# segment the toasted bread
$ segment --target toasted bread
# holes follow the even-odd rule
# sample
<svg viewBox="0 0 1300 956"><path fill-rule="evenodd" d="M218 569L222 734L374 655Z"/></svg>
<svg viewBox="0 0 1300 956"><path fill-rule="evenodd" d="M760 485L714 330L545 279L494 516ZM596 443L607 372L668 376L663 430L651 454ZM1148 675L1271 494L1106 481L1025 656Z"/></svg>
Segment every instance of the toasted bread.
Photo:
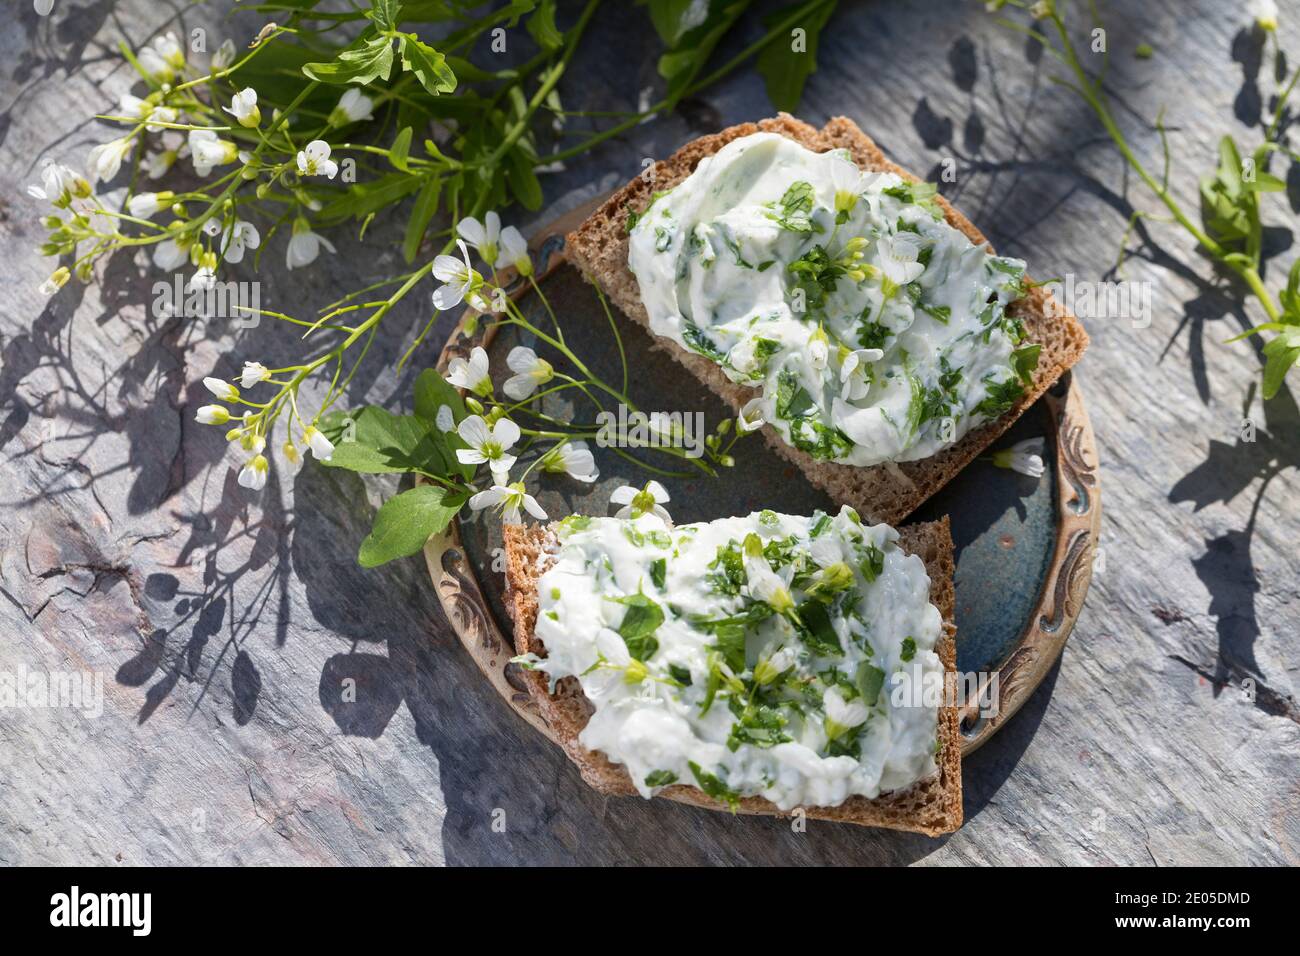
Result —
<svg viewBox="0 0 1300 956"><path fill-rule="evenodd" d="M1023 396L1001 417L969 431L962 439L932 456L917 461L861 467L819 460L788 444L770 424L761 431L770 446L801 469L809 481L842 504L849 504L870 521L897 524L977 457L1081 357L1089 341L1084 328L1043 287L1033 288L1010 308L1024 323L1028 341L1042 346L1036 371ZM566 257L602 288L623 313L649 331L649 317L641 301L637 280L628 267L627 214L646 210L655 191L671 188L687 177L702 160L735 139L762 131L778 133L818 152L845 148L863 170L892 172L912 181L918 179L887 160L879 147L848 118L833 118L821 131L784 113L776 118L735 126L690 142L642 176L618 190L566 239ZM653 336L656 347L663 348L737 411L755 393L751 387L732 382L713 360L682 348L668 338ZM949 223L979 246L988 242L974 225L940 196L939 202Z"/></svg>
<svg viewBox="0 0 1300 956"><path fill-rule="evenodd" d="M808 817L938 835L956 830L963 820L958 713L955 706L942 706L938 718L938 737L942 747L938 773L905 789L886 793L872 799L854 795L838 806L802 808ZM523 675L541 713L588 784L608 795L637 795L625 768L582 746L578 738L593 711L576 678L568 677L558 681L554 695L549 692L547 675L537 671L524 671ZM516 652L546 656L546 649L534 632L539 607L537 584L558 544L554 531L542 526L506 525L504 531L507 574L506 608L513 620ZM949 689L955 672L955 642L953 572L955 562L947 517L937 521L900 528L902 549L923 559L930 581L930 601L942 613L944 633L935 648L945 668ZM659 794L673 800L715 810L727 807L693 786L676 785L664 788ZM738 813L792 816L759 796L741 799Z"/></svg>

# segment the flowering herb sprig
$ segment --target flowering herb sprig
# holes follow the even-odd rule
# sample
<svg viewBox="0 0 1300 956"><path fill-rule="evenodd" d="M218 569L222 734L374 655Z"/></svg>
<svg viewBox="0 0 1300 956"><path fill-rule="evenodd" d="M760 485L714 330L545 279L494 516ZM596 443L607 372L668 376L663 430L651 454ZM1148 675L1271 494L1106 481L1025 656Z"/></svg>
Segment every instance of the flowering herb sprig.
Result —
<svg viewBox="0 0 1300 956"><path fill-rule="evenodd" d="M1300 361L1300 259L1292 265L1286 284L1275 297L1263 280L1263 234L1259 195L1286 190L1285 181L1268 170L1272 157L1279 153L1295 162L1299 157L1282 139L1287 102L1300 78L1298 68L1275 96L1274 114L1261 142L1251 151L1244 153L1229 134L1220 139L1218 168L1201 182L1201 211L1199 223L1182 208L1169 189L1170 154L1162 115L1156 123L1163 155L1163 168L1159 175L1137 158L1116 122L1103 84L1104 70L1088 71L1071 37L1061 3L1056 0L990 0L985 4L993 13L1012 6L1029 11L1030 24L999 15L998 23L1034 39L1068 71L1069 76L1052 76L1052 81L1078 95L1096 115L1126 162L1170 214L1170 221L1184 229L1218 265L1241 281L1265 312L1268 321L1229 341L1271 333L1262 350L1265 358L1261 392L1267 400L1278 393L1288 371ZM1276 36L1277 8L1271 0L1256 0L1253 28L1268 36ZM1148 214L1138 211L1129 220L1129 229ZM1090 7L1097 27L1095 7Z"/></svg>

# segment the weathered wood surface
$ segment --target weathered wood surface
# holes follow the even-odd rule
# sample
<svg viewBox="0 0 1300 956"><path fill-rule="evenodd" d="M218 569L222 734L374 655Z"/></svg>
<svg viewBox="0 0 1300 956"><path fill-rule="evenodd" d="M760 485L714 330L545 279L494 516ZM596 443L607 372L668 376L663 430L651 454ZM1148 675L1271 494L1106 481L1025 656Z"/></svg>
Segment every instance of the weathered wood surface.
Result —
<svg viewBox="0 0 1300 956"><path fill-rule="evenodd" d="M1260 362L1250 346L1220 343L1262 315L1244 312L1179 230L1152 223L1124 275L1152 284L1152 325L1092 320L1093 347L1080 369L1102 459L1105 560L1062 661L1029 705L965 767L967 826L945 841L824 824L793 834L787 824L595 796L561 754L500 702L449 633L418 557L372 573L352 561L378 493L353 476L308 466L292 484L275 478L260 499L239 493L218 431L192 423L202 376L256 356L273 365L295 354L293 333L269 325L237 333L151 317L150 270L122 256L89 288L70 288L48 303L35 292L49 265L37 257L39 204L23 194L45 156L77 163L106 130L86 117L113 104L132 79L113 48L167 26L205 24L242 42L261 25L245 13L222 20L226 6L62 0L44 21L24 2L0 38L0 234L7 268L0 280L0 671L87 671L103 677L103 715L60 709L0 709L0 862L13 863L1096 863L1300 863L1300 717L1294 692L1300 640L1295 551L1300 535L1300 412L1287 392L1265 406L1254 392ZM1133 202L1152 210L1085 107L1047 81L1050 66L992 24L979 3L848 3L834 18L800 112L811 121L850 114L903 165L924 171L953 156L959 179L948 190L1003 251L1027 258L1035 274L1100 279L1110 267ZM1255 142L1273 83L1233 4L1169 1L1110 5L1111 88L1126 106L1123 124L1144 158L1156 159L1155 137L1141 119L1167 107L1178 197L1194 210L1196 175L1212 166L1221 131ZM677 114L645 125L547 180L548 218L627 177L693 134L770 112L759 79L738 75ZM607 10L564 90L570 107L625 108L655 79L652 35ZM264 301L305 311L398 266L395 256L345 240L326 268L286 273L272 253L262 272ZM349 397L401 406L411 383L388 370L423 322L427 299L416 295L391 316ZM1270 197L1271 221L1286 225L1300 206L1300 173L1292 172L1290 195ZM1300 9L1283 10L1282 44L1300 52ZM1274 286L1293 256L1290 231L1275 235ZM1258 424L1255 443L1238 441L1243 412ZM358 702L339 703L341 680L357 679ZM1152 61L1131 58L1140 40L1157 47ZM505 811L505 833L492 830L494 810Z"/></svg>

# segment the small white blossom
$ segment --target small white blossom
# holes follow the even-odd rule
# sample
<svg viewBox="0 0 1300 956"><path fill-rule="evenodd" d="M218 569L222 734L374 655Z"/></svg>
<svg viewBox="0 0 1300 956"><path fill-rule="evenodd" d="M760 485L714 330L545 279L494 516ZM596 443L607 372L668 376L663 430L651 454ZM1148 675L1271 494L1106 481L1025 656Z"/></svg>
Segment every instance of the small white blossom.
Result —
<svg viewBox="0 0 1300 956"><path fill-rule="evenodd" d="M921 241L915 234L908 232L901 232L892 236L882 236L878 243L880 259L880 268L885 278L898 287L904 286L918 278L925 271L925 265L918 261L921 248Z"/></svg>
<svg viewBox="0 0 1300 956"><path fill-rule="evenodd" d="M192 239L186 237L182 239L167 239L157 244L154 248L152 256L155 266L165 271L173 271L180 268L190 260L190 248L192 244Z"/></svg>
<svg viewBox="0 0 1300 956"><path fill-rule="evenodd" d="M189 130L188 142L195 171L200 176L207 176L213 168L234 162L238 156L238 149L233 142L220 139L214 131L206 129Z"/></svg>
<svg viewBox="0 0 1300 956"><path fill-rule="evenodd" d="M330 461L336 446L318 429L313 425L307 427L303 433L303 439L310 449L314 457L320 461Z"/></svg>
<svg viewBox="0 0 1300 956"><path fill-rule="evenodd" d="M128 93L122 95L119 102L119 112L125 116L146 121L146 129L150 132L160 132L165 128L162 124L177 122L178 113L174 108L157 105Z"/></svg>
<svg viewBox="0 0 1300 956"><path fill-rule="evenodd" d="M295 222L286 251L286 267L291 270L295 268L305 266L315 261L322 246L331 253L335 253L336 249L328 239L312 231L306 220L299 217Z"/></svg>
<svg viewBox="0 0 1300 956"><path fill-rule="evenodd" d="M497 268L514 267L521 276L527 277L532 275L533 267L528 252L527 242L520 231L514 226L508 226L502 230L499 241L500 245L497 259L494 264Z"/></svg>
<svg viewBox="0 0 1300 956"><path fill-rule="evenodd" d="M246 390L263 381L269 380L271 373L262 363L245 361L240 378L240 386Z"/></svg>
<svg viewBox="0 0 1300 956"><path fill-rule="evenodd" d="M841 399L851 402L860 399L867 394L870 384L860 370L865 371L867 365L883 358L884 352L879 349L856 349L848 352L844 357L840 367Z"/></svg>
<svg viewBox="0 0 1300 956"><path fill-rule="evenodd" d="M749 533L743 543L743 565L746 577L746 585L752 597L767 604L778 613L785 613L793 609L794 604L789 585L794 570L788 565L779 573L773 571L764 554L761 540L757 534Z"/></svg>
<svg viewBox="0 0 1300 956"><path fill-rule="evenodd" d="M40 170L41 186L33 185L28 187L28 194L34 198L45 200L60 208L66 208L73 198L85 198L90 196L92 189L90 183L67 166L47 160Z"/></svg>
<svg viewBox="0 0 1300 956"><path fill-rule="evenodd" d="M595 481L599 474L587 442L580 441L566 441L553 447L544 454L541 461L541 466L544 471L551 473L564 473L580 481L590 483Z"/></svg>
<svg viewBox="0 0 1300 956"><path fill-rule="evenodd" d="M496 267L499 249L498 244L501 236L500 217L495 211L488 211L482 224L476 217L466 217L457 224L457 234L466 242L473 246L485 262Z"/></svg>
<svg viewBox="0 0 1300 956"><path fill-rule="evenodd" d="M737 417L737 430L743 433L751 432L760 428L765 424L762 408L762 396L758 396L749 400L742 407Z"/></svg>
<svg viewBox="0 0 1300 956"><path fill-rule="evenodd" d="M523 482L516 482L509 485L496 484L484 491L476 494L469 499L470 508L476 511L495 506L501 508L503 519L506 523L515 524L521 523L523 509L539 520L545 520L548 516L532 495L526 493Z"/></svg>
<svg viewBox="0 0 1300 956"><path fill-rule="evenodd" d="M668 512L662 505L671 500L669 494L662 484L655 480L650 480L640 491L632 486L621 486L611 494L610 505L623 505L616 514L616 518L635 518L644 513L652 513L671 525L671 517Z"/></svg>
<svg viewBox="0 0 1300 956"><path fill-rule="evenodd" d="M128 200L127 207L129 214L136 218L147 219L153 216L163 207L170 204L174 194L168 190L160 193L148 192L137 194Z"/></svg>
<svg viewBox="0 0 1300 956"><path fill-rule="evenodd" d="M350 123L370 120L372 116L373 100L364 94L357 87L350 87L343 94L335 108L331 111L328 121L331 126L342 126Z"/></svg>
<svg viewBox="0 0 1300 956"><path fill-rule="evenodd" d="M239 391L234 385L222 379L214 377L205 377L202 384L215 396L222 401L231 402L237 401L239 397Z"/></svg>
<svg viewBox="0 0 1300 956"><path fill-rule="evenodd" d="M196 421L201 424L216 425L223 425L230 421L231 417L228 410L222 406L213 404L200 407L196 414Z"/></svg>
<svg viewBox="0 0 1300 956"><path fill-rule="evenodd" d="M238 483L242 486L259 492L266 484L269 467L269 462L263 454L258 454L249 459L239 474Z"/></svg>
<svg viewBox="0 0 1300 956"><path fill-rule="evenodd" d="M1037 480L1043 475L1045 468L1042 456L1045 441L1040 437L1022 440L1009 448L994 452L991 456L991 461L996 467L1007 468Z"/></svg>
<svg viewBox="0 0 1300 956"><path fill-rule="evenodd" d="M161 136L162 150L148 153L143 162L143 166L150 179L159 179L171 168L179 157L188 154L188 148L185 138L180 132L173 130L165 130Z"/></svg>
<svg viewBox="0 0 1300 956"><path fill-rule="evenodd" d="M863 172L850 158L837 154L837 161L830 164L831 180L834 191L834 203L836 213L851 212L855 207L863 188Z"/></svg>
<svg viewBox="0 0 1300 956"><path fill-rule="evenodd" d="M457 450L457 458L463 464L488 464L495 477L506 475L518 457L507 453L521 435L519 427L510 419L502 418L490 426L479 414L466 417L457 427L458 434L469 447Z"/></svg>
<svg viewBox="0 0 1300 956"><path fill-rule="evenodd" d="M259 126L261 114L257 105L258 95L255 89L249 87L233 95L230 107L223 107L224 111L234 116L241 125L247 128Z"/></svg>
<svg viewBox="0 0 1300 956"><path fill-rule="evenodd" d="M447 382L459 388L463 388L483 397L492 392L488 355L481 346L476 346L472 351L468 360L458 356L451 359L448 365Z"/></svg>
<svg viewBox="0 0 1300 956"><path fill-rule="evenodd" d="M832 686L823 694L823 707L826 717L825 729L828 737L835 739L866 722L869 715L868 705L860 698L855 698L851 701L846 701L839 687Z"/></svg>
<svg viewBox="0 0 1300 956"><path fill-rule="evenodd" d="M329 158L331 153L331 146L323 140L312 140L304 150L300 150L297 155L297 166L301 175L308 176L323 175L331 179L337 174L338 164Z"/></svg>
<svg viewBox="0 0 1300 956"><path fill-rule="evenodd" d="M507 396L518 401L526 400L541 385L551 380L555 374L551 364L538 356L531 348L516 345L507 356L507 365L515 374L504 383L503 390Z"/></svg>
<svg viewBox="0 0 1300 956"><path fill-rule="evenodd" d="M444 283L434 291L432 299L434 306L440 311L445 311L453 308L465 299L466 295L475 289L481 279L471 267L465 241L457 239L457 243L462 254L462 260L448 254L440 254L435 258L432 270L434 277Z"/></svg>
<svg viewBox="0 0 1300 956"><path fill-rule="evenodd" d="M204 291L214 289L216 284L215 269L210 265L204 265L198 268L187 284L187 291Z"/></svg>
<svg viewBox="0 0 1300 956"><path fill-rule="evenodd" d="M226 38L220 45L211 58L211 68L213 72L219 72L226 69L233 64L236 56L236 48L232 39Z"/></svg>
<svg viewBox="0 0 1300 956"><path fill-rule="evenodd" d="M184 52L174 33L169 32L163 36L156 37L151 44L140 49L137 54L137 60L146 74L160 81L167 82L174 78L185 66Z"/></svg>
<svg viewBox="0 0 1300 956"><path fill-rule="evenodd" d="M1278 8L1275 0L1254 0L1251 6L1255 25L1263 31L1276 31L1278 26Z"/></svg>
<svg viewBox="0 0 1300 956"><path fill-rule="evenodd" d="M43 282L39 288L39 292L43 295L48 296L52 296L58 292L68 281L71 275L70 271L66 266L62 266L57 269Z"/></svg>
<svg viewBox="0 0 1300 956"><path fill-rule="evenodd" d="M260 233L252 223L237 219L227 228L221 247L222 253L225 261L232 264L241 262L244 257L246 249L256 249L260 244Z"/></svg>
<svg viewBox="0 0 1300 956"><path fill-rule="evenodd" d="M88 155L87 164L88 173L92 181L111 181L119 172L123 159L131 146L131 141L127 136L93 147Z"/></svg>

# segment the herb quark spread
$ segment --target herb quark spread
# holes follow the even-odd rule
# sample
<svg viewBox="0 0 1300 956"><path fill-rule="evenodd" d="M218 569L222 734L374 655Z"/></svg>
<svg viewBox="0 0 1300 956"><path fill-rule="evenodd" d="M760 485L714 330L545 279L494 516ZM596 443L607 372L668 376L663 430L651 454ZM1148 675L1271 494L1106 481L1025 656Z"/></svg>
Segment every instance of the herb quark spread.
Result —
<svg viewBox="0 0 1300 956"><path fill-rule="evenodd" d="M559 549L538 584L539 613L535 630L549 656L519 660L548 674L551 681L576 675L595 710L578 741L625 767L643 797L669 784L689 784L732 806L740 797L763 796L781 808L838 805L853 794L871 798L936 773L938 700L918 693L923 686L941 686L944 666L934 649L943 632L941 614L929 601L929 580L922 560L899 549L896 532L884 525L866 527L847 506L838 515L788 516L770 511L673 528L651 512L629 519L575 516L558 525Z"/></svg>
<svg viewBox="0 0 1300 956"><path fill-rule="evenodd" d="M701 163L689 177L630 218L630 263L654 332L716 362L730 379L762 390L741 415L747 425L770 422L790 444L817 458L861 466L925 458L960 439L970 428L1005 413L1020 397L1037 364L1039 346L1024 343L1024 328L1006 307L1024 292L1024 262L991 255L944 220L931 185L913 183L891 173L863 173L844 150L818 154L778 134L758 133L735 140Z"/></svg>

